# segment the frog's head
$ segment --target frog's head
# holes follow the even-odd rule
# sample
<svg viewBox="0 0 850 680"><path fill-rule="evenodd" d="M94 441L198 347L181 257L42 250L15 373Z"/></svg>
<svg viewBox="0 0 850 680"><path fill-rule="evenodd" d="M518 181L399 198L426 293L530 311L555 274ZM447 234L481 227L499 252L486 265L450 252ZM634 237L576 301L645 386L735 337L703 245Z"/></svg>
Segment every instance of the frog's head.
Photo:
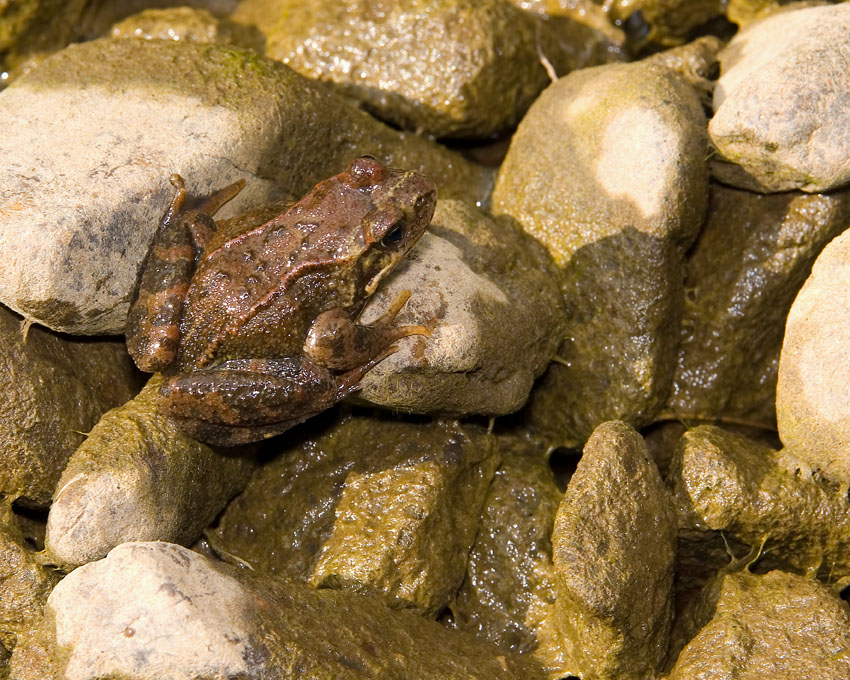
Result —
<svg viewBox="0 0 850 680"><path fill-rule="evenodd" d="M419 173L388 168L371 156L365 156L353 160L342 175L346 183L369 195L370 208L360 220L361 232L358 239L355 269L362 290L367 297L373 293L381 281L404 257L426 230L432 218L436 203L436 189L432 181Z"/></svg>

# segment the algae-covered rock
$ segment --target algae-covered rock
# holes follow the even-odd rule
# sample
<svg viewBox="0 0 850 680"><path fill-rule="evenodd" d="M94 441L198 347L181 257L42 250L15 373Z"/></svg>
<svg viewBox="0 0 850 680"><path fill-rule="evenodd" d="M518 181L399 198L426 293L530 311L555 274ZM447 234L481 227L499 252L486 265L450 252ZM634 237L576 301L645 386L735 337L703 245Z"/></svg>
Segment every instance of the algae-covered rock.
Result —
<svg viewBox="0 0 850 680"><path fill-rule="evenodd" d="M255 32L246 27L216 16L207 9L182 6L159 9L148 9L128 17L112 26L109 33L110 37L117 38L133 37L148 40L161 40L184 41L195 43L218 43L224 45L242 46L262 52L262 38Z"/></svg>
<svg viewBox="0 0 850 680"><path fill-rule="evenodd" d="M679 443L668 480L673 490L680 528L684 530L719 531L782 564L785 568L830 580L837 580L850 575L850 555L846 548L850 538L850 501L837 485L814 473L787 451L776 451L762 444L713 426L700 426L685 433Z"/></svg>
<svg viewBox="0 0 850 680"><path fill-rule="evenodd" d="M550 82L535 47L546 27L505 0L400 0L377 7L371 0L315 0L309 4L294 0L245 0L232 18L257 25L266 37L266 54L313 78L329 81L381 118L408 130L417 130L436 137L486 137L514 126L540 91Z"/></svg>
<svg viewBox="0 0 850 680"><path fill-rule="evenodd" d="M610 20L608 10L593 0L509 0L512 4L525 10L545 17L547 23L559 39L559 56L569 71L627 59L626 37L623 31ZM553 58L544 47L543 54L548 58Z"/></svg>
<svg viewBox="0 0 850 680"><path fill-rule="evenodd" d="M748 420L770 427L775 423L775 392L780 350L788 311L822 247L850 224L850 194L847 190L825 195L790 193L763 195L713 184L708 219L688 258L685 305L677 364L672 389L664 411L675 417L703 419L722 416Z"/></svg>
<svg viewBox="0 0 850 680"><path fill-rule="evenodd" d="M460 590L450 605L454 627L477 634L505 650L530 654L541 664L550 676L561 677L567 673L557 632L554 627L555 575L552 560L551 533L556 511L563 495L556 484L550 468L541 448L518 437L502 437L498 440L502 462L494 477L486 497L476 540L470 551L466 577Z"/></svg>
<svg viewBox="0 0 850 680"><path fill-rule="evenodd" d="M344 588L380 597L391 607L411 609L432 617L450 600L462 581L488 485L499 462L493 438L477 428L450 421L412 422L383 417L337 416L333 413L319 417L314 426L298 430L303 440L292 443L258 472L244 493L228 506L210 540L222 554L262 572L279 573L323 587Z"/></svg>
<svg viewBox="0 0 850 680"><path fill-rule="evenodd" d="M850 608L822 585L812 579L776 571L761 576L745 573L729 574L717 579L706 590L701 601L691 614L695 636L681 652L667 680L725 680L732 677L759 680L798 680L815 677L821 680L842 680L850 676Z"/></svg>
<svg viewBox="0 0 850 680"><path fill-rule="evenodd" d="M665 400L672 375L682 301L682 254L700 226L707 198L705 119L696 93L681 76L662 66L640 63L604 65L571 73L547 89L537 100L517 130L495 186L492 202L494 212L512 216L530 233L545 244L560 268L566 311L564 341L553 364L532 396L531 412L535 425L560 445L577 446L586 439L598 423L619 418L638 426L648 423Z"/></svg>
<svg viewBox="0 0 850 680"><path fill-rule="evenodd" d="M843 3L836 5L810 7L776 13L738 33L720 54L721 75L714 92L714 115L709 124L710 137L719 154L711 169L715 177L724 182L752 190L770 192L798 189L811 192L827 191L850 182L850 65L845 57L850 45L850 5Z"/></svg>
<svg viewBox="0 0 850 680"><path fill-rule="evenodd" d="M44 604L52 588L59 580L58 575L40 564L34 553L27 545L23 534L8 502L4 500L0 504L0 645L7 650L12 650L16 645L21 634L26 635L29 628L38 624L42 617ZM4 664L0 660L0 668Z"/></svg>
<svg viewBox="0 0 850 680"><path fill-rule="evenodd" d="M92 341L60 336L38 327L25 328L20 318L0 305L0 389L4 395L0 407L0 492L10 501L19 498L30 505L47 506L67 460L102 414L132 397L138 386L138 379L123 343L114 340Z"/></svg>
<svg viewBox="0 0 850 680"><path fill-rule="evenodd" d="M845 486L850 483L850 402L847 398L847 386L850 382L850 364L847 360L850 343L850 232L845 232L826 246L815 262L811 274L797 296L788 315L778 372L776 409L779 434L782 443L811 467L840 480Z"/></svg>
<svg viewBox="0 0 850 680"><path fill-rule="evenodd" d="M678 45L685 41L689 34L710 20L723 14L727 0L621 0L611 4L612 20L627 21L634 15L640 17L640 21L647 27L640 35L630 36L638 49L648 42L664 45Z"/></svg>
<svg viewBox="0 0 850 680"><path fill-rule="evenodd" d="M400 350L364 376L357 398L377 405L408 412L460 415L477 414L502 415L518 410L526 401L534 380L544 371L560 343L563 314L556 270L548 253L541 245L508 220L495 220L468 202L440 200L428 231L369 301L361 317L365 323L376 320L399 294L408 289L413 293L398 318L400 323L425 325L431 329L431 336L414 338L400 344Z"/></svg>
<svg viewBox="0 0 850 680"><path fill-rule="evenodd" d="M125 680L188 680L198 678L241 678L245 680L277 680L283 678L440 678L465 680L499 678L535 679L545 677L534 663L497 650L483 641L405 612L391 611L375 600L340 591L315 590L301 584L262 576L211 561L179 545L155 543L127 543L113 550L106 559L80 567L65 578L48 598L48 611L55 625L46 630L56 662L62 663L62 680L93 680L107 677Z"/></svg>
<svg viewBox="0 0 850 680"><path fill-rule="evenodd" d="M718 66L718 55L723 46L723 42L717 37L710 34L696 39L684 45L670 48L647 57L644 61L665 67L681 75L697 92L704 107L710 108L715 84L716 70Z"/></svg>
<svg viewBox="0 0 850 680"><path fill-rule="evenodd" d="M70 459L60 479L48 517L46 547L48 557L59 565L73 567L103 557L113 546L132 540L165 540L184 543L193 542L230 499L247 483L253 464L248 453L234 449L221 453L181 433L171 421L157 412L156 403L161 377L157 373L136 398L105 414Z"/></svg>
<svg viewBox="0 0 850 680"><path fill-rule="evenodd" d="M456 154L422 138L395 131L275 61L225 46L184 42L108 39L69 46L0 93L0 155L4 160L0 172L0 301L51 328L76 333L122 333L138 272L160 218L174 192L167 179L175 171L184 176L191 195L205 195L241 177L248 181L244 191L221 211L221 218L282 198L304 195L315 183L341 171L354 157L368 153L395 167L419 170L434 180L443 198L461 195L473 201L484 197L487 173Z"/></svg>
<svg viewBox="0 0 850 680"><path fill-rule="evenodd" d="M672 610L672 591L676 541L676 518L667 493L640 435L622 421L600 424L589 439L557 512L552 537L554 563L557 575L556 623L560 632L567 669L585 679L643 680L654 675L666 657Z"/></svg>
<svg viewBox="0 0 850 680"><path fill-rule="evenodd" d="M792 11L803 7L827 5L831 2L838 2L842 0L727 0L726 7L726 15L729 20L743 28L750 23L764 18L769 15L779 11Z"/></svg>

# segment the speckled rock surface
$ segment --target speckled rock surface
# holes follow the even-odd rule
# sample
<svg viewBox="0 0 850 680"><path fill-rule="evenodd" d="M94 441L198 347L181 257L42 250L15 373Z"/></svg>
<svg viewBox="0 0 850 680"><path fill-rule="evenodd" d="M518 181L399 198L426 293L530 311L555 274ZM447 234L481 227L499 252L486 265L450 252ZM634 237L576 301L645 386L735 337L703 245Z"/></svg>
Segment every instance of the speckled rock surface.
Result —
<svg viewBox="0 0 850 680"><path fill-rule="evenodd" d="M566 309L564 341L558 351L559 363L553 364L532 396L531 412L537 426L559 445L579 446L600 422L619 418L637 426L646 424L665 401L673 372L682 299L682 255L700 225L707 200L705 119L696 94L681 76L661 66L640 62L601 66L572 73L545 90L517 130L497 178L492 199L493 211L513 217L530 233L545 244L560 268Z"/></svg>
<svg viewBox="0 0 850 680"><path fill-rule="evenodd" d="M404 129L415 130L437 137L486 137L514 126L540 91L550 81L538 57L536 41L545 35L547 44L558 45L547 26L504 0L403 0L376 6L371 0L315 0L308 4L294 0L245 0L234 15L234 20L255 24L266 36L266 54L307 76L334 83L342 92L361 101L366 109Z"/></svg>
<svg viewBox="0 0 850 680"><path fill-rule="evenodd" d="M839 480L845 485L850 484L850 402L847 398L847 386L850 382L850 364L847 360L850 343L850 233L846 231L827 245L816 261L810 276L797 296L788 315L786 330L779 363L776 406L779 435L784 445L811 467Z"/></svg>
<svg viewBox="0 0 850 680"><path fill-rule="evenodd" d="M845 56L850 44L850 5L842 4L779 12L749 26L734 37L720 55L721 75L714 93L714 115L709 124L709 135L719 154L712 167L713 174L722 181L744 188L769 192L797 189L813 192L827 191L850 182L850 67Z"/></svg>
<svg viewBox="0 0 850 680"><path fill-rule="evenodd" d="M772 427L775 422L775 393L779 356L788 311L822 247L850 224L850 192L843 190L828 195L792 193L765 196L716 184L712 186L709 217L688 257L684 316L681 323L682 332L672 390L664 410L671 417L704 419L724 416Z"/></svg>
<svg viewBox="0 0 850 680"><path fill-rule="evenodd" d="M57 335L39 327L25 329L20 318L0 305L0 387L4 396L0 405L0 492L10 501L21 498L31 505L47 506L67 460L84 439L101 414L131 398L141 383L121 341L111 340L97 341L83 340Z"/></svg>
<svg viewBox="0 0 850 680"><path fill-rule="evenodd" d="M147 40L161 40L182 41L192 43L214 43L251 48L260 53L262 52L262 38L257 31L216 16L207 9L183 6L160 9L148 9L128 17L112 26L108 35L113 38L137 38Z"/></svg>
<svg viewBox="0 0 850 680"><path fill-rule="evenodd" d="M531 654L544 668L550 677L560 677L567 674L560 642L554 623L555 575L552 559L551 532L557 508L563 497L541 448L520 438L503 436L498 439L502 462L494 477L486 498L476 540L470 552L466 579L450 606L454 627L474 633L506 650Z"/></svg>
<svg viewBox="0 0 850 680"><path fill-rule="evenodd" d="M399 342L399 351L364 376L355 398L396 410L419 413L504 415L520 408L526 401L534 379L542 373L560 343L563 314L557 280L557 272L546 250L508 220L495 220L465 201L439 201L430 229L372 297L360 317L367 323L379 317L401 291L413 291L397 322L424 325L432 330L431 337L418 336Z"/></svg>
<svg viewBox="0 0 850 680"><path fill-rule="evenodd" d="M428 141L390 129L274 61L227 47L179 42L116 39L95 41L68 47L0 93L0 124L9 130L0 139L0 254L0 302L52 328L75 333L121 333L140 264L173 190L167 179L175 171L185 176L191 194L204 195L242 177L249 181L244 191L220 213L222 218L278 198L303 195L318 181L342 170L352 158L369 152L393 166L422 170L434 178L443 198L459 193L474 200L483 194L486 172Z"/></svg>
<svg viewBox="0 0 850 680"><path fill-rule="evenodd" d="M715 581L705 592L702 600L691 613L695 635L680 654L667 680L725 680L731 677L752 679L791 680L814 677L826 680L844 679L850 675L850 656L846 653L850 643L850 611L847 604L814 580L777 571L761 576L745 573L729 574Z"/></svg>
<svg viewBox="0 0 850 680"><path fill-rule="evenodd" d="M676 538L675 514L659 474L640 435L623 422L610 422L600 425L589 440L557 512L552 536L554 564L557 576L556 624L560 632L567 669L583 678L644 680L654 675L666 658L672 611L672 593Z"/></svg>
<svg viewBox="0 0 850 680"><path fill-rule="evenodd" d="M230 499L247 483L253 464L247 451L219 452L181 433L172 422L157 412L155 404L161 378L157 373L136 398L105 414L69 460L59 481L48 517L46 545L48 556L56 563L70 568L100 558L118 544L133 540L163 540L185 543L194 541Z"/></svg>
<svg viewBox="0 0 850 680"><path fill-rule="evenodd" d="M351 417L330 412L292 434L301 438L263 466L243 493L227 508L210 540L219 553L262 572L283 574L326 588L343 588L379 597L387 605L433 616L447 603L461 584L487 489L499 460L492 438L481 429L452 422L410 422L384 418Z"/></svg>
<svg viewBox="0 0 850 680"><path fill-rule="evenodd" d="M713 426L701 426L687 431L680 440L668 480L672 489L681 529L708 532L719 531L780 563L790 570L835 581L850 575L850 557L845 549L850 539L850 503L838 485L813 472L786 451L775 451L764 445Z"/></svg>
<svg viewBox="0 0 850 680"><path fill-rule="evenodd" d="M544 677L534 665L508 654L497 655L488 644L408 613L390 611L372 599L337 591L316 591L300 584L260 577L207 559L179 545L152 542L123 544L111 552L107 558L75 570L61 582L48 599L48 611L55 626L43 631L56 668L61 668L61 680L91 680L107 677L123 680L181 680L233 677L255 680L332 677L358 679L366 677L514 678L533 679Z"/></svg>

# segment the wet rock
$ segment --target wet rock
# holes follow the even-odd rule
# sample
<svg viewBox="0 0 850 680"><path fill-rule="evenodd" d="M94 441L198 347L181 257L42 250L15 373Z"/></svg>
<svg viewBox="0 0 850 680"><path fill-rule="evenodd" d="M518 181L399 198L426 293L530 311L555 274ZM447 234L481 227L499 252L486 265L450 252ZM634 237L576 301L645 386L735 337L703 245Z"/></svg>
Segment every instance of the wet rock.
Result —
<svg viewBox="0 0 850 680"><path fill-rule="evenodd" d="M343 588L378 597L391 607L409 609L434 617L456 592L465 574L468 553L474 539L485 494L499 461L491 436L476 428L452 422L410 422L388 418L337 417L333 411L295 433L304 439L294 442L262 468L243 493L228 506L210 540L219 553L262 572L278 573L322 587Z"/></svg>
<svg viewBox="0 0 850 680"><path fill-rule="evenodd" d="M827 191L850 182L850 134L850 67L844 55L850 45L850 6L843 4L812 7L776 13L738 33L721 53L721 75L714 93L714 115L709 125L709 135L719 154L712 168L713 175L725 183L757 191L771 192L798 189L811 192Z"/></svg>
<svg viewBox="0 0 850 680"><path fill-rule="evenodd" d="M756 21L779 11L793 11L800 8L827 5L837 0L728 0L726 7L727 18L732 22L737 24L742 28L751 22Z"/></svg>
<svg viewBox="0 0 850 680"><path fill-rule="evenodd" d="M242 3L232 18L258 26L266 36L266 54L283 62L305 75L334 83L342 92L362 102L367 110L403 129L414 130L436 137L485 137L512 128L550 79L540 62L536 47L542 32L548 34L550 29L504 0L403 0L377 8L368 0L323 0L305 4L296 0L248 0Z"/></svg>
<svg viewBox="0 0 850 680"><path fill-rule="evenodd" d="M486 172L428 141L390 129L274 61L257 57L254 53L219 46L168 41L102 40L67 47L0 94L0 125L8 130L0 139L3 166L0 172L0 252L0 301L47 326L74 333L121 333L139 269L159 220L173 192L167 178L173 171L183 174L193 195L205 195L241 177L249 181L244 191L220 213L222 218L291 195L303 195L318 181L342 170L353 157L369 153L394 166L417 169L434 178L443 197L461 194L475 200L483 194Z"/></svg>
<svg viewBox="0 0 850 680"><path fill-rule="evenodd" d="M552 560L551 533L556 511L563 495L556 484L551 470L541 448L518 437L500 437L498 441L502 462L494 477L486 497L476 540L470 551L466 579L450 606L454 627L474 633L504 650L530 654L544 667L550 677L561 677L567 674L557 632L554 627L555 575Z"/></svg>
<svg viewBox="0 0 850 680"><path fill-rule="evenodd" d="M73 567L101 558L116 545L132 540L164 540L185 543L193 542L230 499L247 483L254 464L244 449L219 452L181 433L171 421L157 412L156 403L161 377L157 373L136 398L104 415L70 459L60 479L48 517L46 547L49 558L59 565Z"/></svg>
<svg viewBox="0 0 850 680"><path fill-rule="evenodd" d="M122 342L110 340L98 341L76 339L58 335L38 327L25 328L20 318L0 305L0 387L4 396L0 408L0 491L10 501L20 498L29 505L47 506L67 460L102 414L132 397L138 387L139 381Z"/></svg>
<svg viewBox="0 0 850 680"><path fill-rule="evenodd" d="M797 296L788 315L778 372L776 408L779 434L782 443L811 467L839 480L845 485L850 484L850 402L847 398L847 386L850 381L850 364L846 359L850 344L850 232L845 232L827 245L815 262L811 274Z"/></svg>
<svg viewBox="0 0 850 680"><path fill-rule="evenodd" d="M467 202L440 200L430 227L421 240L371 298L361 317L366 323L378 318L404 289L414 292L399 316L399 323L422 324L432 329L431 337L418 336L399 343L399 351L365 375L356 399L400 411L460 415L476 414L503 415L519 409L526 401L535 378L543 372L557 349L562 333L562 309L556 269L544 247L507 220L495 220Z"/></svg>
<svg viewBox="0 0 850 680"><path fill-rule="evenodd" d="M813 472L786 451L776 451L762 444L713 426L701 426L687 431L680 440L668 480L672 490L682 531L720 532L750 547L756 557L763 553L787 569L836 581L850 575L850 557L846 549L850 536L850 502L838 485Z"/></svg>
<svg viewBox="0 0 850 680"><path fill-rule="evenodd" d="M850 676L850 657L844 652L850 645L850 612L848 605L814 580L777 571L761 576L745 573L729 574L715 581L705 592L702 600L691 614L694 636L679 656L667 680L690 680L694 678L717 680L733 677L760 679L789 680L811 677L815 668L818 679L837 680Z"/></svg>
<svg viewBox="0 0 850 680"><path fill-rule="evenodd" d="M626 38L624 32L610 21L608 10L591 0L570 0L566 3L562 0L509 0L516 6L544 17L559 39L560 57L568 71L627 59ZM541 45L545 57L551 58L547 50Z"/></svg>
<svg viewBox="0 0 850 680"><path fill-rule="evenodd" d="M676 542L676 518L663 483L640 435L622 421L601 424L589 439L557 513L552 537L554 566L557 574L556 624L560 632L567 669L583 678L639 679L652 678L666 657L672 610L673 571Z"/></svg>
<svg viewBox="0 0 850 680"><path fill-rule="evenodd" d="M653 43L663 45L677 45L683 43L688 35L710 20L723 14L726 0L620 0L610 5L612 20L626 23L631 30L627 31L634 48L639 49L647 43Z"/></svg>
<svg viewBox="0 0 850 680"><path fill-rule="evenodd" d="M547 89L537 100L517 130L495 186L492 201L494 213L511 215L530 233L545 244L560 268L566 311L566 332L556 360L532 395L531 414L537 427L562 446L579 446L600 422L620 418L637 426L647 424L666 399L673 370L682 297L682 251L695 235L701 222L707 197L705 120L696 94L683 78L666 68L641 62L601 66L571 73Z"/></svg>
<svg viewBox="0 0 850 680"><path fill-rule="evenodd" d="M662 51L647 57L644 61L662 66L680 74L697 92L703 105L706 109L710 108L716 79L715 69L719 68L718 55L724 43L717 37L712 35L707 35L696 39L687 44Z"/></svg>
<svg viewBox="0 0 850 680"><path fill-rule="evenodd" d="M262 37L248 27L215 16L207 9L183 6L160 9L148 9L128 17L112 26L109 35L113 38L133 37L148 40L162 40L183 41L193 43L214 43L251 48L260 53L262 52Z"/></svg>
<svg viewBox="0 0 850 680"><path fill-rule="evenodd" d="M722 417L754 422L771 428L775 422L775 393L779 357L788 311L821 249L850 223L850 192L842 191L826 195L809 195L796 192L765 196L713 184L708 219L689 255L684 315L681 324L682 331L673 386L664 411L671 417L705 419Z"/></svg>
<svg viewBox="0 0 850 680"><path fill-rule="evenodd" d="M346 592L313 589L279 579L261 577L207 559L183 547L165 543L127 543L113 550L106 559L80 567L64 579L48 598L48 609L56 627L48 632L55 663L62 657L62 680L92 680L109 676L130 680L237 677L253 680L296 677L361 678L365 677L516 678L543 678L538 667L461 633L447 631L437 624L408 613L389 611L378 602Z"/></svg>
<svg viewBox="0 0 850 680"><path fill-rule="evenodd" d="M59 580L58 575L39 563L31 546L27 545L25 537L8 502L4 501L0 505L0 593L0 645L7 650L13 650L18 642L19 636L26 635L29 628L38 624L43 616L43 606L52 588ZM0 660L0 668L4 664Z"/></svg>

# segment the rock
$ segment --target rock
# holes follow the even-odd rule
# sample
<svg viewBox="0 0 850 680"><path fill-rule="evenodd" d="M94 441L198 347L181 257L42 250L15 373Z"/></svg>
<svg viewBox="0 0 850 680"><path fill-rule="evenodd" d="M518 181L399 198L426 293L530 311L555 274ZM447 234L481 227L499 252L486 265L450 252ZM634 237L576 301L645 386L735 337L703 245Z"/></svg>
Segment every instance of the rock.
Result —
<svg viewBox="0 0 850 680"><path fill-rule="evenodd" d="M810 276L798 294L788 315L778 372L776 405L778 431L782 443L814 469L818 469L846 485L850 483L850 402L847 398L847 386L850 381L850 363L845 359L850 348L850 300L848 294L850 283L850 232L845 232L830 243L817 258Z"/></svg>
<svg viewBox="0 0 850 680"><path fill-rule="evenodd" d="M8 130L0 139L0 154L5 159L0 174L0 252L8 254L0 263L0 300L25 316L57 330L88 334L122 332L141 263L159 220L173 193L167 177L177 171L185 177L192 195L205 195L241 177L249 180L245 190L220 213L224 218L256 205L307 192L318 181L342 170L352 158L367 152L394 166L417 169L434 178L443 197L462 194L474 201L485 193L486 172L427 140L393 130L279 64L248 52L215 45L125 39L94 41L68 47L0 93L0 125Z"/></svg>
<svg viewBox="0 0 850 680"><path fill-rule="evenodd" d="M850 68L844 54L850 47L850 6L843 4L811 7L777 13L739 32L720 54L721 75L714 92L714 115L709 124L710 137L719 154L712 168L713 175L723 182L755 191L774 192L795 189L811 192L829 191L850 182Z"/></svg>
<svg viewBox="0 0 850 680"><path fill-rule="evenodd" d="M648 43L664 45L677 45L682 43L702 25L716 17L722 16L727 0L620 0L610 5L612 21L624 23L631 28L628 32L633 51L637 52Z"/></svg>
<svg viewBox="0 0 850 680"><path fill-rule="evenodd" d="M702 222L707 196L705 120L695 91L679 76L667 68L642 62L585 68L560 79L540 96L520 125L498 175L492 201L494 213L510 215L546 245L559 267L566 309L566 334L557 359L532 395L531 412L535 425L560 446L579 446L602 421L620 418L639 427L648 423L666 399L674 366L682 295L682 256Z"/></svg>
<svg viewBox="0 0 850 680"><path fill-rule="evenodd" d="M571 0L567 3L560 0L509 0L512 4L524 10L543 16L560 39L559 49L565 52L560 58L568 71L618 61L627 61L626 37L622 30L610 22L608 10L592 0ZM547 58L551 58L548 45L542 51Z"/></svg>
<svg viewBox="0 0 850 680"><path fill-rule="evenodd" d="M104 559L77 569L61 581L48 600L48 609L56 627L46 631L55 665L62 663L61 680L93 680L109 676L126 680L147 680L239 677L248 680L319 677L350 678L376 677L505 678L543 678L538 667L461 633L447 631L438 624L409 613L390 611L374 600L339 591L317 591L300 584L258 576L203 557L175 544L138 542L119 546Z"/></svg>
<svg viewBox="0 0 850 680"><path fill-rule="evenodd" d="M555 576L552 560L551 533L556 511L563 495L556 484L550 467L540 448L518 437L499 437L502 462L494 477L486 497L476 540L470 551L466 579L450 607L454 627L474 633L504 650L532 655L544 668L550 677L562 677L567 675L559 638L554 626Z"/></svg>
<svg viewBox="0 0 850 680"><path fill-rule="evenodd" d="M645 62L662 66L680 74L698 93L704 108L709 109L711 104L716 76L715 71L718 67L718 55L723 46L723 42L717 37L710 34L696 39L689 43L662 51L645 58Z"/></svg>
<svg viewBox="0 0 850 680"><path fill-rule="evenodd" d="M343 588L378 597L391 607L410 609L432 618L445 606L461 584L488 486L499 461L492 439L482 430L452 422L410 422L388 418L335 417L333 412L297 432L303 439L293 442L259 471L245 492L226 509L215 532L209 536L215 550L260 572L279 573L322 587Z"/></svg>
<svg viewBox="0 0 850 680"><path fill-rule="evenodd" d="M251 48L262 54L262 38L256 31L228 20L219 18L207 9L183 6L160 9L148 9L128 17L113 25L109 33L111 38L123 38L130 37L148 40L161 40L184 41L192 43L213 43Z"/></svg>
<svg viewBox="0 0 850 680"><path fill-rule="evenodd" d="M713 426L700 426L687 431L680 440L668 480L673 492L680 529L685 531L720 532L750 547L755 559L763 554L786 569L832 581L850 576L850 556L846 549L850 536L850 501L838 486L813 472L786 451L775 451L764 445Z"/></svg>
<svg viewBox="0 0 850 680"><path fill-rule="evenodd" d="M850 190L824 195L790 193L766 196L713 184L708 219L688 257L685 304L677 364L665 411L669 417L703 420L715 417L749 421L768 427L774 427L777 370L787 314L814 261L824 246L850 223Z"/></svg>
<svg viewBox="0 0 850 680"><path fill-rule="evenodd" d="M557 576L556 623L560 632L567 668L579 677L644 680L655 675L666 656L672 612L672 593L676 540L676 517L658 472L640 435L622 421L601 424L589 439L557 512L552 536L554 564Z"/></svg>
<svg viewBox="0 0 850 680"><path fill-rule="evenodd" d="M362 102L366 109L397 126L436 137L485 138L512 127L550 80L538 57L537 46L541 32L549 34L549 28L504 0L400 0L377 10L369 0L316 0L308 5L296 0L246 0L233 15L234 20L257 25L266 37L266 54L307 76L334 83L341 92Z"/></svg>
<svg viewBox="0 0 850 680"><path fill-rule="evenodd" d="M800 8L829 5L832 0L727 0L726 7L726 13L728 20L743 28L750 23L764 18L769 15L782 11L793 11Z"/></svg>
<svg viewBox="0 0 850 680"><path fill-rule="evenodd" d="M47 554L56 564L73 567L101 558L116 545L132 540L164 540L185 543L194 541L225 505L247 482L254 465L245 448L221 453L181 433L171 421L158 413L155 402L162 377L156 374L136 398L104 415L83 443L71 457L60 479L48 517L46 544Z"/></svg>
<svg viewBox="0 0 850 680"><path fill-rule="evenodd" d="M517 410L526 402L534 380L542 373L556 351L562 332L562 310L556 270L547 251L519 228L505 220L495 220L469 203L458 201L439 201L431 226L421 240L371 298L361 317L367 323L379 317L402 290L414 291L398 318L400 323L421 324L432 329L431 337L418 336L399 342L399 351L366 374L356 399L395 410L418 413L503 415Z"/></svg>
<svg viewBox="0 0 850 680"><path fill-rule="evenodd" d="M25 538L9 503L4 501L0 506L0 582L2 588L0 600L0 645L7 650L12 650L17 645L19 636L26 635L29 628L38 624L43 616L43 606L52 588L59 580L58 575L38 562L36 555L26 543ZM0 669L4 664L0 660Z"/></svg>
<svg viewBox="0 0 850 680"><path fill-rule="evenodd" d="M847 678L850 673L850 657L844 652L850 645L850 612L848 605L814 580L777 571L761 576L745 573L728 574L716 580L706 591L701 602L692 614L695 635L680 654L667 680L718 680L730 678L789 680L811 677L814 668L818 679L835 680Z"/></svg>
<svg viewBox="0 0 850 680"><path fill-rule="evenodd" d="M0 388L4 396L0 409L0 492L10 501L19 499L29 505L46 507L69 457L104 412L130 399L138 388L139 380L122 342L111 340L97 341L60 336L38 327L27 327L15 314L0 305Z"/></svg>

